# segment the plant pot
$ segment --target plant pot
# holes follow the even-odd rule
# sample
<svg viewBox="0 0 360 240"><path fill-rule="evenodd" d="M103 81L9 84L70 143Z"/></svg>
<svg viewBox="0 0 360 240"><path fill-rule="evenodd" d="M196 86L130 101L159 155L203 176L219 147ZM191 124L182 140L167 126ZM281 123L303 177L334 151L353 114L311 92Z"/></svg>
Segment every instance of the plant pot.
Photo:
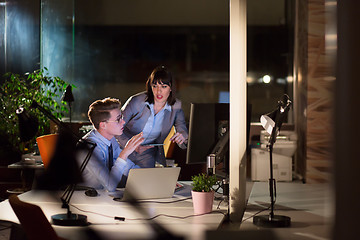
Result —
<svg viewBox="0 0 360 240"><path fill-rule="evenodd" d="M192 191L192 196L194 212L196 214L203 214L211 212L213 207L214 193L214 191L208 192L198 192Z"/></svg>

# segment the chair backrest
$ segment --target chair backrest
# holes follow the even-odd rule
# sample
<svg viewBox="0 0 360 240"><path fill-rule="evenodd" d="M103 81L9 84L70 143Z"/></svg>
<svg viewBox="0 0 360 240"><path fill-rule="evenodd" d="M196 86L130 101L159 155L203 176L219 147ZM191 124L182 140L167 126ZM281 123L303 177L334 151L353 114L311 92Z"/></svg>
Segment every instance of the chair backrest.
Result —
<svg viewBox="0 0 360 240"><path fill-rule="evenodd" d="M56 147L56 143L58 138L58 134L47 134L49 135L44 135L36 138L36 139L40 154L42 160L45 168L47 168L49 164L54 152Z"/></svg>
<svg viewBox="0 0 360 240"><path fill-rule="evenodd" d="M21 201L17 195L9 195L9 202L11 206L19 220L24 230L28 240L37 240L42 239L53 240L57 240L62 239L57 236L55 231L39 206Z"/></svg>

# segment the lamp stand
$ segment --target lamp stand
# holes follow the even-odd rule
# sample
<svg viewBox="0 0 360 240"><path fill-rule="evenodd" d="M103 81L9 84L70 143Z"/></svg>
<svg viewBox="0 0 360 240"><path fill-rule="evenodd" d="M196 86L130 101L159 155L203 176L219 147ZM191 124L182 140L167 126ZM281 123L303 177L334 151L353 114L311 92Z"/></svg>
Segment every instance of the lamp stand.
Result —
<svg viewBox="0 0 360 240"><path fill-rule="evenodd" d="M87 221L87 216L79 214L75 214L70 211L70 205L69 207L70 200L76 188L76 184L70 184L66 189L63 194L61 198L62 204L62 208L66 208L67 209L67 213L52 215L51 217L53 225L68 226L88 226L89 224ZM96 146L96 144L94 144L83 139L79 139L80 143L91 145L91 147L88 152L80 167L81 174L84 170L89 161L92 154Z"/></svg>
<svg viewBox="0 0 360 240"><path fill-rule="evenodd" d="M54 215L51 217L54 225L67 226L86 226L90 224L87 222L87 218L85 215L77 214L73 214L70 210L69 204L74 191L76 187L76 184L70 184L66 189L63 194L61 198L62 204L62 208L67 208L67 213ZM73 138L77 139L77 144L83 144L87 146L92 146L88 150L87 154L81 164L80 169L79 168L81 174L87 165L94 150L96 146L96 144L83 139L70 128L44 108L35 101L33 101L31 107L38 109L51 120L55 122L59 127L71 134Z"/></svg>
<svg viewBox="0 0 360 240"><path fill-rule="evenodd" d="M272 158L273 145L271 144L269 145L270 157L270 172L269 187L271 202L270 210L270 214L269 215L265 215L255 216L253 219L253 223L258 226L269 227L289 227L291 223L291 218L286 216L279 215L275 215L274 213L274 209L276 194L276 181L273 177L273 156Z"/></svg>
<svg viewBox="0 0 360 240"><path fill-rule="evenodd" d="M54 225L63 226L88 226L89 224L87 221L87 216L79 214L74 214L70 211L66 214L57 214L52 216L51 218Z"/></svg>
<svg viewBox="0 0 360 240"><path fill-rule="evenodd" d="M288 109L288 105L286 105L285 110L279 101L278 108L276 114L275 125L272 130L271 133L268 146L270 154L270 172L269 187L271 203L270 210L270 214L266 215L254 216L253 219L253 223L258 226L269 227L289 227L291 223L291 218L286 216L278 215L274 215L274 208L276 196L276 181L273 176L273 146L275 143L277 134L281 127L282 121L284 115Z"/></svg>
<svg viewBox="0 0 360 240"><path fill-rule="evenodd" d="M69 205L67 201L68 200L64 200L70 196L68 195L72 195L74 191L76 186L73 184L69 186L68 186L64 193L62 198L61 199L63 203L63 204L62 208L66 208L67 209L67 213L53 215L51 216L52 222L54 225L67 226L88 226L89 224L87 221L87 216L79 214L75 214L70 211Z"/></svg>
<svg viewBox="0 0 360 240"><path fill-rule="evenodd" d="M72 120L72 113L71 102L69 102L69 121L71 124Z"/></svg>

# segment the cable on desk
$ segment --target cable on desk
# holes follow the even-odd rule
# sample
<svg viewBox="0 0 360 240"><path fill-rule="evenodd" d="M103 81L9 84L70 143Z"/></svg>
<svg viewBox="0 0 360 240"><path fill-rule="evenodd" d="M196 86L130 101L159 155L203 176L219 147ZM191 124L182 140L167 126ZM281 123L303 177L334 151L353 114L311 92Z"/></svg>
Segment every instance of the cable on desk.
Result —
<svg viewBox="0 0 360 240"><path fill-rule="evenodd" d="M152 203L167 204L179 202L187 200L192 199L192 197L186 197L188 198L177 199L179 200L167 201L162 201L146 200L137 200L137 202L142 203ZM124 202L126 202L125 200Z"/></svg>
<svg viewBox="0 0 360 240"><path fill-rule="evenodd" d="M212 211L212 212L200 214L196 214L184 216L178 216L163 214L159 214L154 216L150 218L126 218L126 220L152 220L161 216L166 217L180 219L186 219L192 217L201 216L210 214L219 213L224 215L225 217L226 215L227 214L220 211Z"/></svg>
<svg viewBox="0 0 360 240"><path fill-rule="evenodd" d="M220 209L220 206L222 202L224 202L225 199L221 199L218 204L216 209Z"/></svg>
<svg viewBox="0 0 360 240"><path fill-rule="evenodd" d="M91 211L84 210L71 204L69 205L71 206L82 212L95 214L98 215L109 218L114 218L112 219L121 221L130 220L134 220L132 221L141 220L152 220L161 216L172 218L183 219L210 214L219 213L224 215L225 217L226 215L227 214L220 211L213 211L209 213L200 214L196 214L185 216L178 216L163 214L159 214L154 216L150 218L128 218L115 216L111 216Z"/></svg>
<svg viewBox="0 0 360 240"><path fill-rule="evenodd" d="M179 202L187 200L192 199L192 197L187 197L189 198L178 199L178 200L163 202L165 201L160 201L146 200L140 201L142 200L138 200L139 203L152 203L167 204ZM218 204L216 209L220 210L220 206L222 202L225 202L225 199L221 199ZM118 201L116 200L118 199L114 198L115 201ZM126 202L125 200L124 202Z"/></svg>
<svg viewBox="0 0 360 240"><path fill-rule="evenodd" d="M114 220L125 221L125 217L111 216L100 213L95 212L91 211L84 210L71 204L68 204L71 206L82 212L94 214L109 218L113 218Z"/></svg>
<svg viewBox="0 0 360 240"><path fill-rule="evenodd" d="M264 211L271 209L270 208L270 206L266 208L261 210L250 216L242 220L241 223L245 222L246 221L251 218L252 218L261 213Z"/></svg>

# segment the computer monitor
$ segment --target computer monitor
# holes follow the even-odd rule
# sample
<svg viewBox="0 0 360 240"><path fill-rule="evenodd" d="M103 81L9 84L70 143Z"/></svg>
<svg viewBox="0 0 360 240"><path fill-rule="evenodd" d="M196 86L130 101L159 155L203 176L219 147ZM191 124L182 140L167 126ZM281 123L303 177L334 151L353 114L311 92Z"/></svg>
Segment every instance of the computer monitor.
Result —
<svg viewBox="0 0 360 240"><path fill-rule="evenodd" d="M186 164L207 164L207 156L211 154L215 154L216 158L215 164L219 164L221 161L224 164L225 172L228 172L229 142L229 103L192 103L190 111L189 132L189 138L188 142ZM252 104L247 104L246 143L247 147L247 151L249 151L249 137L250 127L252 108Z"/></svg>
<svg viewBox="0 0 360 240"><path fill-rule="evenodd" d="M216 157L216 165L223 161L226 173L228 172L229 138L229 103L192 103L190 110L189 134L186 163L189 164L207 164L207 156L214 153Z"/></svg>

